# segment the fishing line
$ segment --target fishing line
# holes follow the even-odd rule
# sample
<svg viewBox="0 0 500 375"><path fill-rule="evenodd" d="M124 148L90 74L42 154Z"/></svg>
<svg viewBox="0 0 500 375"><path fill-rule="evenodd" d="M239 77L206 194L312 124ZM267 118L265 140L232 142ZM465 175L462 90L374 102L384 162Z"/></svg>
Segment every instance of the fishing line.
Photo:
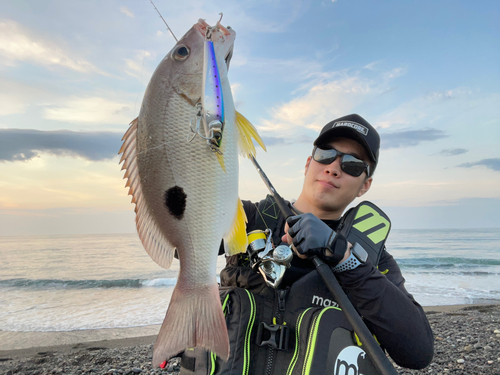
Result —
<svg viewBox="0 0 500 375"><path fill-rule="evenodd" d="M263 222L266 226L266 229L270 229L267 224L261 212L260 211L258 205L257 207L257 202L252 202L252 203L255 207L259 215ZM250 191L250 190L246 184L244 180L241 180L241 181L245 188L249 193Z"/></svg>
<svg viewBox="0 0 500 375"><path fill-rule="evenodd" d="M143 59L141 71L140 78L140 82L141 86L144 86L143 83L144 64L145 60L146 52L146 50L143 50ZM141 92L138 92L135 103L134 104L134 116L136 113L136 109L138 100L140 93Z"/></svg>

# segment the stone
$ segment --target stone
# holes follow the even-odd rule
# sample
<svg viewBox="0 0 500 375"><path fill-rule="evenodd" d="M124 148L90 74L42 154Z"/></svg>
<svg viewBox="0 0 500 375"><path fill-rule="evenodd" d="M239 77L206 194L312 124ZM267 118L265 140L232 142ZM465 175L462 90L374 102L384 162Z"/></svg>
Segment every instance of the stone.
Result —
<svg viewBox="0 0 500 375"><path fill-rule="evenodd" d="M463 359L459 359L458 358L457 363L462 364L466 361Z"/></svg>

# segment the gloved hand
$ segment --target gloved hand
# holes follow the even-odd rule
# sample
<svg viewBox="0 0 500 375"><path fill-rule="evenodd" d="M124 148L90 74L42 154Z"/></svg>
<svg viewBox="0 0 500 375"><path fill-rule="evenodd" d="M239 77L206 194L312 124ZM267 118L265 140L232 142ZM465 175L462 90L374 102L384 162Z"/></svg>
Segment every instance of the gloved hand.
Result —
<svg viewBox="0 0 500 375"><path fill-rule="evenodd" d="M286 220L289 226L288 235L292 238L294 246L299 254L309 257L316 256L332 267L336 265L343 259L347 249L348 243L346 238L339 233L335 232L322 221L311 213L301 215L293 216Z"/></svg>

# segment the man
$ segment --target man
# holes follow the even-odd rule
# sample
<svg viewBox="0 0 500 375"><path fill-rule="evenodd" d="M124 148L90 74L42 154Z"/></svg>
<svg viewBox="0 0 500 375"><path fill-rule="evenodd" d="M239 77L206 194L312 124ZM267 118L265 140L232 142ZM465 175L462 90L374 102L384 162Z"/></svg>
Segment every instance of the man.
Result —
<svg viewBox="0 0 500 375"><path fill-rule="evenodd" d="M253 332L244 340L249 342L249 352L246 356L252 358L244 371L257 374L265 372L269 374L293 373L291 364L300 353L298 339L289 349L286 341L292 342L284 332L288 330L298 337L300 331L298 314L323 302L322 306L337 306L333 298L325 288L312 263L308 258L317 256L330 266L339 282L356 309L380 344L398 365L418 369L429 365L433 355L433 335L423 309L404 288L404 279L396 262L388 252L381 248L377 257L361 262L352 255L352 244L341 246L336 231L344 210L355 198L360 197L369 190L373 180L373 174L378 162L380 139L378 133L368 122L358 115L353 114L334 120L325 126L314 143L312 155L306 160L303 189L297 200L290 207L298 214L289 219L290 229L282 216L268 215L274 204L269 198L258 203L243 201L248 220L247 231L270 228L273 232L273 239L276 246L282 241L291 245L296 253L277 290L267 286L262 275L250 268L248 256L240 254L227 258L227 266L220 273L222 287L243 288L251 292L255 301L257 333L253 326L246 331ZM237 349L232 342L230 363L233 367L240 360ZM346 373L357 365L338 360L345 366ZM321 360L328 362L329 353ZM219 366L226 368L230 366L225 363ZM238 372L225 370L231 374ZM296 352L292 359L294 347Z"/></svg>

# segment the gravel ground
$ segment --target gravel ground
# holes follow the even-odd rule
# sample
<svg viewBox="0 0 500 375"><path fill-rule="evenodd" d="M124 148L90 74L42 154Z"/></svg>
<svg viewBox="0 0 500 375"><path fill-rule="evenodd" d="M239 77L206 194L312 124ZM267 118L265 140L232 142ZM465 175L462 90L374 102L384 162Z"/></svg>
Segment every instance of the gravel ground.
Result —
<svg viewBox="0 0 500 375"><path fill-rule="evenodd" d="M473 306L451 313L436 313L428 312L427 314L435 336L435 351L432 363L425 370L409 370L398 368L399 374L467 374L500 375L500 305L489 305L485 306Z"/></svg>
<svg viewBox="0 0 500 375"><path fill-rule="evenodd" d="M455 312L441 313L428 312L428 317L435 335L435 353L433 361L425 370L409 370L397 367L399 374L463 374L500 375L500 305L489 305L487 306L472 306ZM152 350L152 345L137 345L139 346L110 349L94 347L62 353L50 351L39 352L35 355L23 358L5 356L0 351L0 373L9 375L18 374L36 375L55 374L117 374L121 375L144 374L177 374L179 370L179 361L175 358L171 360L165 369L155 369L151 368Z"/></svg>

